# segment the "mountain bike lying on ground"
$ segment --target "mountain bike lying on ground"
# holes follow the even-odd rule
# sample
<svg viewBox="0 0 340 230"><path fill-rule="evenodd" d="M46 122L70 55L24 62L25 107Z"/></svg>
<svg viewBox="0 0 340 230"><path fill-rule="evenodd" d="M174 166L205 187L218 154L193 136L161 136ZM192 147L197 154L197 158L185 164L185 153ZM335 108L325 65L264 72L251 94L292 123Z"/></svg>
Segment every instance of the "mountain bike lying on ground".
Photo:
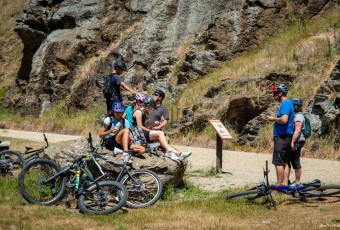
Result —
<svg viewBox="0 0 340 230"><path fill-rule="evenodd" d="M92 141L91 133L89 133L88 143L94 158L98 161L103 171L109 175L109 179L121 182L122 184L126 186L128 193L128 198L126 204L127 207L134 208L142 208L147 207L153 204L158 201L161 196L163 189L163 185L160 179L157 174L150 170L146 169L142 169L130 170L128 163L132 156L132 154L139 154L138 151L128 150L129 156L126 162L120 164L108 159L104 157L98 153L98 148L94 147ZM118 169L118 170L111 169L113 168Z"/></svg>
<svg viewBox="0 0 340 230"><path fill-rule="evenodd" d="M0 152L0 174L4 175L7 174L13 174L13 170L18 170L22 169L25 165L26 164L31 161L42 157L45 153L45 149L49 147L48 141L45 134L43 134L44 136L44 140L46 144L47 145L43 147L38 149L34 149L31 147L25 147L26 149L24 153L23 154L19 151L13 150L7 150Z"/></svg>
<svg viewBox="0 0 340 230"><path fill-rule="evenodd" d="M268 167L268 161L266 161L264 172L264 178L263 183L249 190L233 194L227 196L226 199L227 200L238 198L243 198L249 200L254 200L261 197L266 196L269 203L275 210L276 208L276 203L272 196L272 192L274 191L295 197L300 198L304 200L307 198L316 198L321 199L321 197L331 197L335 195L340 194L340 186L336 185L325 185L321 186L320 180L316 179L312 182L294 186L287 186L281 185L283 186L271 185L269 183L268 176L269 172Z"/></svg>
<svg viewBox="0 0 340 230"><path fill-rule="evenodd" d="M127 198L127 191L124 185L118 182L107 180L108 175L102 171L95 159L90 153L77 158L70 164L62 168L54 161L47 159L38 159L31 161L24 167L19 175L19 189L22 195L28 202L43 205L50 205L59 201L70 202L74 200L78 200L78 206L81 211L86 214L108 214L116 211L122 207L126 202ZM95 177L89 168L89 164L93 164L97 166L96 170L99 171L99 176ZM67 199L61 199L67 195Z"/></svg>

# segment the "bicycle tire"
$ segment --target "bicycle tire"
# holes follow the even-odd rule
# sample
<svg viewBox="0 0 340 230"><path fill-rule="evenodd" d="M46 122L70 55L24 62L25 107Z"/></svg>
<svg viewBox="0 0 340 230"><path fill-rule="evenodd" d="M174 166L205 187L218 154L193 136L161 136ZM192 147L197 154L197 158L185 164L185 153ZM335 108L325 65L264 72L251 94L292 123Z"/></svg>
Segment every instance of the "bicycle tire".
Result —
<svg viewBox="0 0 340 230"><path fill-rule="evenodd" d="M128 191L128 199L125 205L130 208L144 208L152 205L157 202L160 198L163 190L163 185L158 175L151 170L143 169L138 169L133 171L129 172L131 174L125 174L120 181L124 185L125 185Z"/></svg>
<svg viewBox="0 0 340 230"><path fill-rule="evenodd" d="M310 196L321 197L334 196L332 195L340 194L340 186L336 185L323 185L325 186L315 187L308 187L303 189L302 192L306 192L308 193L308 197Z"/></svg>
<svg viewBox="0 0 340 230"><path fill-rule="evenodd" d="M0 160L7 166L4 168L0 168L0 174L3 174L12 173L13 169L18 169L16 170L22 169L25 165L25 161L22 155L19 151L7 150L0 152Z"/></svg>
<svg viewBox="0 0 340 230"><path fill-rule="evenodd" d="M37 154L33 154L33 155L26 158L25 159L25 163L27 164L34 160L40 159L40 156Z"/></svg>
<svg viewBox="0 0 340 230"><path fill-rule="evenodd" d="M226 199L227 200L235 199L236 198L240 198L249 200L253 200L258 198L264 196L263 194L258 192L258 189L252 189L250 190L244 191L237 193L232 194L227 196Z"/></svg>
<svg viewBox="0 0 340 230"><path fill-rule="evenodd" d="M25 166L19 175L19 189L24 199L31 203L43 205L50 205L56 203L62 196L66 188L66 177L61 175L57 177L48 184L43 184L44 180L51 177L60 171L60 166L55 162L51 160L45 159L39 159L32 161Z"/></svg>
<svg viewBox="0 0 340 230"><path fill-rule="evenodd" d="M119 209L124 206L127 200L128 194L126 187L120 183L115 181L100 181L97 183L92 185L86 189L84 193L79 196L78 201L78 206L81 211L85 214L89 214L93 215L94 214L101 215L113 213Z"/></svg>

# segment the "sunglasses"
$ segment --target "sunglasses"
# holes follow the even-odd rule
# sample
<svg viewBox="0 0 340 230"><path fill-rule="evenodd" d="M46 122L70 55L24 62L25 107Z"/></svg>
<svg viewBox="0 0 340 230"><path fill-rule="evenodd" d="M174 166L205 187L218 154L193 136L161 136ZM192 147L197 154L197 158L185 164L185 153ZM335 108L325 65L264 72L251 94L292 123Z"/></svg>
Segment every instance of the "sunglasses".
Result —
<svg viewBox="0 0 340 230"><path fill-rule="evenodd" d="M155 96L159 96L159 94L157 93L152 94Z"/></svg>

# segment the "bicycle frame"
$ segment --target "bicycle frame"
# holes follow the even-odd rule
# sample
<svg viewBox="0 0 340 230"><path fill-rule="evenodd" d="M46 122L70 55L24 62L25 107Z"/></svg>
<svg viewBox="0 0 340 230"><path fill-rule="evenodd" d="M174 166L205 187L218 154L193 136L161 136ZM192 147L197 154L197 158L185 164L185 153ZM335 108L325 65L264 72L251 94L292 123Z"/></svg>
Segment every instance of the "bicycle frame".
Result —
<svg viewBox="0 0 340 230"><path fill-rule="evenodd" d="M103 177L108 176L107 174L102 171L102 176L99 177L95 179L94 178L91 172L87 169L86 165L85 165L87 160L92 159L96 162L92 155L90 156L82 156L78 158L72 163L68 165L63 168L57 173L51 177L42 182L42 183L47 185L52 182L53 183L55 179L68 173L69 172L75 173L75 177L70 179L67 183L67 187L71 188L74 186L75 188L75 198L74 196L72 200L74 200L81 195L86 193L87 191L86 189L92 185L95 184L99 187L100 187L98 183L97 182L101 180ZM86 178L90 183L83 187L82 180L84 173L86 176ZM72 172L72 168L73 169L77 170L74 172ZM84 158L88 158L86 159L84 161ZM72 183L75 181L74 185ZM66 201L67 202L71 200Z"/></svg>
<svg viewBox="0 0 340 230"><path fill-rule="evenodd" d="M45 143L46 143L46 146L43 147L38 149L33 149L30 147L25 147L26 149L24 153L24 159L26 163L32 160L39 158L41 153L44 153L45 149L46 149L50 146L49 145L47 138L45 134L43 134ZM26 155L29 154L33 154L26 157L25 156Z"/></svg>
<svg viewBox="0 0 340 230"><path fill-rule="evenodd" d="M117 176L116 175L115 181L119 182L123 177L126 173L135 183L135 180L131 175L128 169L127 168L127 162L122 163L122 164L114 162L113 161L106 158L96 153L93 153L93 157L101 159L115 167L119 167L121 169ZM106 169L105 170L112 173L113 171L114 170ZM94 152L95 151L98 149L94 148ZM131 158L131 155L130 156Z"/></svg>
<svg viewBox="0 0 340 230"><path fill-rule="evenodd" d="M136 182L135 180L131 175L128 169L127 168L128 161L130 160L131 156L131 154L129 154L129 159L125 162L121 164L115 162L106 158L99 154L98 153L98 148L95 148L92 143L92 137L90 132L89 135L88 142L90 150L92 153L92 157L101 159L115 167L119 167L121 169L119 173L115 179L115 181L119 182L123 177L126 173L134 182ZM113 173L113 170L107 169L105 170L112 173ZM128 151L132 151L134 150L130 150ZM96 163L98 164L97 161ZM98 166L101 167L103 166Z"/></svg>

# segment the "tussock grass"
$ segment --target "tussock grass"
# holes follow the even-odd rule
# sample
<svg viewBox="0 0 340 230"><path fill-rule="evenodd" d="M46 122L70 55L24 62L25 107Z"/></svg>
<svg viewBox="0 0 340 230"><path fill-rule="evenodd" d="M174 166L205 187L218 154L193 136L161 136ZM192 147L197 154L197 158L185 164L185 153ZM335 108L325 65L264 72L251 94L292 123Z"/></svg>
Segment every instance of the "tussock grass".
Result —
<svg viewBox="0 0 340 230"><path fill-rule="evenodd" d="M35 131L44 132L52 132L68 134L72 134L87 135L88 132L97 132L101 125L101 118L105 113L104 109L105 105L98 104L91 109L87 111L80 111L69 113L65 101L61 101L56 105L51 108L51 109L42 116L36 117L27 116L23 118L15 114L8 111L3 111L0 115L0 127L10 128L15 129Z"/></svg>
<svg viewBox="0 0 340 230"><path fill-rule="evenodd" d="M332 46L338 42L336 38L340 32L338 25L334 28L340 21L340 14L337 12L333 12L323 18L319 18L315 22L312 21L306 25L297 20L289 27L280 31L272 37L268 38L260 47L255 50L245 53L227 62L225 66L210 73L205 77L189 84L174 105L176 107L182 108L190 106L194 103L201 100L204 93L211 87L223 79L262 78L271 72L284 72L297 73L298 67L302 62L308 66L311 72L318 68L314 67L322 60L326 60L331 63L330 57L325 57L325 50L328 50L329 44ZM295 84L292 90L300 89L300 84ZM308 70L306 74L311 74ZM334 56L332 59L337 60ZM238 86L231 86L236 88ZM325 75L321 80L326 77Z"/></svg>
<svg viewBox="0 0 340 230"><path fill-rule="evenodd" d="M311 202L303 204L296 200L280 195L273 197L278 203L278 211L266 209L265 200L261 199L255 202L248 202L240 200L225 201L225 195L244 190L245 188L233 189L220 193L205 192L186 183L183 188L173 189L168 195L153 206L143 209L128 209L124 212L120 210L110 215L104 216L92 216L80 214L76 208L67 209L63 204L48 206L47 207L29 204L23 199L17 189L17 179L13 177L0 177L0 208L2 212L0 220L0 228L7 229L102 229L252 229L256 228L263 229L271 229L278 225L283 229L301 228L316 229L322 224L337 224L339 219L338 215L340 208L338 202L333 203ZM278 214L285 213L285 218Z"/></svg>

